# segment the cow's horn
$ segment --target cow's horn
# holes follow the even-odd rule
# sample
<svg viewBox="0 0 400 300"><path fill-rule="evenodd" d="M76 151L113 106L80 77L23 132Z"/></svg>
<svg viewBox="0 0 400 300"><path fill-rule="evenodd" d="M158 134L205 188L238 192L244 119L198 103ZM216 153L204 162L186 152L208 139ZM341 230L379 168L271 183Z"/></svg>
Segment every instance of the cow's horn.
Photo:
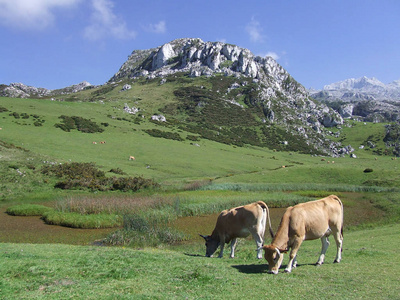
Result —
<svg viewBox="0 0 400 300"><path fill-rule="evenodd" d="M277 248L275 248L275 250L277 254L275 259L273 260L276 262L279 260L281 253L279 249Z"/></svg>
<svg viewBox="0 0 400 300"><path fill-rule="evenodd" d="M200 236L206 240L207 240L207 237L203 235L199 234L199 236Z"/></svg>

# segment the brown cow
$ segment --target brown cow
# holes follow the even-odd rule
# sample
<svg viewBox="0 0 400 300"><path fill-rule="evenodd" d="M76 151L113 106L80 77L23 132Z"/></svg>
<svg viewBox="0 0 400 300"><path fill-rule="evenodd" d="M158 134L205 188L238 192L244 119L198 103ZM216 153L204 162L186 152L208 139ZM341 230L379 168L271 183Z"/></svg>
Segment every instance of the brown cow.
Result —
<svg viewBox="0 0 400 300"><path fill-rule="evenodd" d="M130 156L129 159L130 160L135 160L135 157L134 156Z"/></svg>
<svg viewBox="0 0 400 300"><path fill-rule="evenodd" d="M291 249L289 262L284 272L291 272L292 268L296 267L296 258L297 252L301 244L305 240L312 240L320 238L322 243L322 249L318 260L317 265L323 264L326 251L329 245L328 236L333 233L337 247L337 251L335 263L339 263L341 259L341 255L343 239L343 205L339 198L334 194L322 199L298 204L293 207L288 207L282 218L276 234L271 244L263 247L265 254L265 258L268 262L269 266L269 273L277 274L283 259L283 253Z"/></svg>
<svg viewBox="0 0 400 300"><path fill-rule="evenodd" d="M216 225L211 235L207 236L200 235L206 240L206 256L211 257L220 245L219 259L223 257L224 244L231 242L231 252L230 257L233 258L237 242L237 238L242 238L246 237L250 234L252 234L257 244L257 258L262 259L262 249L267 218L268 219L270 235L273 237L268 206L262 201L258 201L250 204L222 211L218 217Z"/></svg>

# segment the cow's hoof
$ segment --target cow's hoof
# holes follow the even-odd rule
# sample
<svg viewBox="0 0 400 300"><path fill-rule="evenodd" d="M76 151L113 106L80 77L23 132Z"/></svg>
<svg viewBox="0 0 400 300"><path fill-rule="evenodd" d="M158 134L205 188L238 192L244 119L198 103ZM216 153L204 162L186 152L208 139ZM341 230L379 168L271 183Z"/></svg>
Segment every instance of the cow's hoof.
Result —
<svg viewBox="0 0 400 300"><path fill-rule="evenodd" d="M334 260L334 263L340 263L340 260Z"/></svg>
<svg viewBox="0 0 400 300"><path fill-rule="evenodd" d="M319 266L320 266L324 263L322 262L318 262L314 265Z"/></svg>
<svg viewBox="0 0 400 300"><path fill-rule="evenodd" d="M284 272L287 273L291 273L291 270L287 269L285 269Z"/></svg>

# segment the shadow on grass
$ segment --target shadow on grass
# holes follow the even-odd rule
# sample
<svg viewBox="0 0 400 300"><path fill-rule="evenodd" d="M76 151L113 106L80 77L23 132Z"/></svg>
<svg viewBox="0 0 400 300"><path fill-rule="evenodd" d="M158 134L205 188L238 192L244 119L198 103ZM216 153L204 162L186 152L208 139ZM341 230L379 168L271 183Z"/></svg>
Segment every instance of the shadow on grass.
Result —
<svg viewBox="0 0 400 300"><path fill-rule="evenodd" d="M264 273L268 274L268 265L266 264L260 264L262 265L256 264L252 264L248 265L237 265L231 266L236 269L241 273L251 274ZM300 267L309 265L311 266L315 266L315 264L298 264L296 268L292 269L294 270ZM281 265L280 270L279 268L279 273L284 272L284 269L288 266L286 265Z"/></svg>
<svg viewBox="0 0 400 300"><path fill-rule="evenodd" d="M184 255L194 257L200 257L209 258L207 257L206 257L203 255L198 254L184 253Z"/></svg>
<svg viewBox="0 0 400 300"><path fill-rule="evenodd" d="M233 265L232 267L236 269L241 273L252 274L263 273L267 273L268 269L268 266L265 264L250 264L248 265Z"/></svg>

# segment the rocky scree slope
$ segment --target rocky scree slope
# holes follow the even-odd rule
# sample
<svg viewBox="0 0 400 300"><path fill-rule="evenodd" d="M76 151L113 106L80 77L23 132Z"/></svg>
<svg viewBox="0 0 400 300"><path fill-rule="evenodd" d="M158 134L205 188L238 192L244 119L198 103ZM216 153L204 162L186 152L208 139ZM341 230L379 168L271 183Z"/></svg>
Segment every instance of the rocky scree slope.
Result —
<svg viewBox="0 0 400 300"><path fill-rule="evenodd" d="M263 58L252 54L249 50L233 45L220 42L205 42L200 39L178 39L159 47L146 50L135 50L108 83L112 84L123 80L132 80L132 85L138 78L155 79L160 78L160 84L167 82L173 76L184 76L192 78L203 76L213 78L220 76L224 78L230 78L231 84L223 90L218 90L218 101L223 101L239 107L244 111L255 107L263 113L258 122L267 127L278 126L296 139L302 140L317 152L333 155L340 155L340 145L328 140L327 136L330 131L326 129L343 123L343 118L331 108L312 99L306 89L292 78L290 74L271 57ZM205 101L199 101L196 106L203 107L212 104ZM239 99L244 99L244 103L240 103Z"/></svg>

